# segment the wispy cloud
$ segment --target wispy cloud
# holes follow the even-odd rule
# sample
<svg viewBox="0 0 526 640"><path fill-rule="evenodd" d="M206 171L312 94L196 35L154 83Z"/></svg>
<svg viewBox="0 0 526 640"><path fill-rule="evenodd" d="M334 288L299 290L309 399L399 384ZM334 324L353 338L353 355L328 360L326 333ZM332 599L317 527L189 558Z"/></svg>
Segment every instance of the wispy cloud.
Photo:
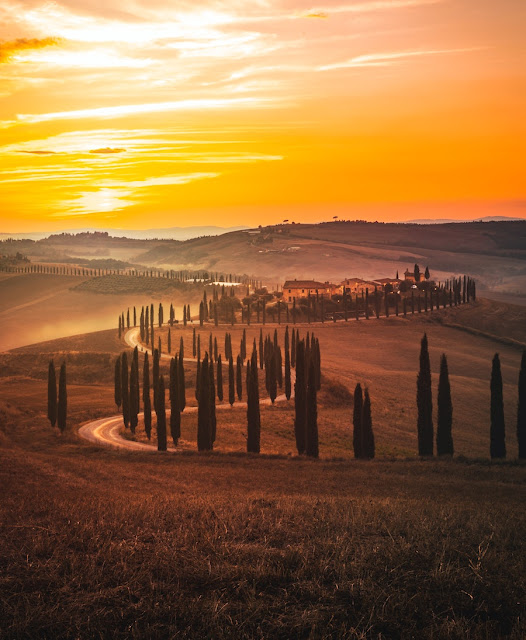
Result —
<svg viewBox="0 0 526 640"><path fill-rule="evenodd" d="M20 38L15 40L0 42L0 63L7 62L21 52L31 50L41 49L58 45L61 41L61 39L52 37L47 37L45 38Z"/></svg>
<svg viewBox="0 0 526 640"><path fill-rule="evenodd" d="M189 99L176 101L127 105L120 105L87 109L37 114L16 114L17 121L23 123L37 123L50 121L92 118L117 118L132 115L150 113L163 113L188 110L204 110L246 107L256 107L269 106L275 100L247 97L239 98L223 98Z"/></svg>
<svg viewBox="0 0 526 640"><path fill-rule="evenodd" d="M347 68L374 67L375 66L387 66L413 58L452 54L471 52L481 50L480 46L470 48L442 49L379 53L360 55L344 61L323 65L316 67L316 71L328 71Z"/></svg>

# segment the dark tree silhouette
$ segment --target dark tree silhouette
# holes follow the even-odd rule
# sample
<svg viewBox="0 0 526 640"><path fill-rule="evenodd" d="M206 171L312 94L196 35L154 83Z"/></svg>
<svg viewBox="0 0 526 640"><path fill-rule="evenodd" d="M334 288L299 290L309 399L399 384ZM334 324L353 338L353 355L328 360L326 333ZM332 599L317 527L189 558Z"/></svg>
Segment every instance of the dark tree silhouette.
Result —
<svg viewBox="0 0 526 640"><path fill-rule="evenodd" d="M307 389L306 380L305 345L305 340L300 340L296 347L296 363L295 400L295 413L294 428L297 450L300 455L305 453L305 446L306 424L307 420L306 413L306 393Z"/></svg>
<svg viewBox="0 0 526 640"><path fill-rule="evenodd" d="M137 372L134 361L132 360L130 371L129 384L129 410L130 428L133 434L135 434L136 429L138 422L138 412L136 400L136 390L138 382L137 377Z"/></svg>
<svg viewBox="0 0 526 640"><path fill-rule="evenodd" d="M59 429L62 433L65 431L67 424L67 391L66 368L65 362L63 362L60 369L59 377L58 394L57 417L57 424Z"/></svg>
<svg viewBox="0 0 526 640"><path fill-rule="evenodd" d="M208 354L205 352L205 356L201 364L199 372L198 410L197 431L197 445L199 451L211 450L210 407L210 392Z"/></svg>
<svg viewBox="0 0 526 640"><path fill-rule="evenodd" d="M247 364L247 451L251 453L260 453L260 432L261 428L259 398L257 353L254 349L251 360Z"/></svg>
<svg viewBox="0 0 526 640"><path fill-rule="evenodd" d="M217 425L216 414L216 407L215 403L216 391L214 376L214 369L213 362L214 361L210 360L209 367L209 382L210 404L210 423L211 445L212 449L216 439L216 429Z"/></svg>
<svg viewBox="0 0 526 640"><path fill-rule="evenodd" d="M453 412L447 360L446 355L442 354L440 365L440 371L437 403L438 407L437 428L437 455L453 455L454 451L452 435L452 416Z"/></svg>
<svg viewBox="0 0 526 640"><path fill-rule="evenodd" d="M178 380L179 402L179 408L182 413L186 406L186 390L185 375L183 355L182 356L183 351L182 350L179 352L178 365Z"/></svg>
<svg viewBox="0 0 526 640"><path fill-rule="evenodd" d="M238 400L242 400L242 365L241 356L238 354L236 364L236 388Z"/></svg>
<svg viewBox="0 0 526 640"><path fill-rule="evenodd" d="M165 387L164 376L161 375L158 383L157 404L156 410L157 422L157 433L158 451L167 451L167 434L166 421L165 398Z"/></svg>
<svg viewBox="0 0 526 640"><path fill-rule="evenodd" d="M314 361L311 357L308 372L307 395L306 438L305 448L307 456L319 458L318 428L317 417L317 397L316 374L316 366Z"/></svg>
<svg viewBox="0 0 526 640"><path fill-rule="evenodd" d="M220 402L222 402L224 395L223 385L222 364L222 360L220 354L217 359L217 396Z"/></svg>
<svg viewBox="0 0 526 640"><path fill-rule="evenodd" d="M170 429L173 442L176 447L181 434L181 419L179 402L180 396L178 382L178 373L179 369L178 364L178 357L176 356L170 361Z"/></svg>
<svg viewBox="0 0 526 640"><path fill-rule="evenodd" d="M235 400L235 378L233 360L232 356L230 356L229 359L228 380L229 382L229 402L232 407Z"/></svg>
<svg viewBox="0 0 526 640"><path fill-rule="evenodd" d="M417 378L417 404L418 416L417 421L418 443L419 456L432 456L434 447L433 438L432 401L431 372L427 336L425 333L421 341L420 362L420 369Z"/></svg>
<svg viewBox="0 0 526 640"><path fill-rule="evenodd" d="M417 283L420 282L420 269L418 264L415 264L414 267L414 272L415 280Z"/></svg>
<svg viewBox="0 0 526 640"><path fill-rule="evenodd" d="M504 409L503 402L503 386L499 354L496 353L493 359L490 385L491 397L490 416L491 420L490 433L490 455L492 459L506 458L505 431Z"/></svg>
<svg viewBox="0 0 526 640"><path fill-rule="evenodd" d="M128 365L128 361L126 352L123 352L121 359L121 382L122 402L122 406L123 420L125 428L129 428L128 427L130 423L129 406L129 389L128 382L129 378Z"/></svg>
<svg viewBox="0 0 526 640"><path fill-rule="evenodd" d="M144 426L147 437L150 441L151 435L151 428L152 424L151 411L150 383L149 362L148 352L146 352L144 357L143 376L143 395L144 417Z"/></svg>
<svg viewBox="0 0 526 640"><path fill-rule="evenodd" d="M120 408L122 401L121 376L121 356L118 356L115 363L114 376L114 399L118 409Z"/></svg>
<svg viewBox="0 0 526 640"><path fill-rule="evenodd" d="M357 383L354 393L353 418L353 449L355 458L359 459L363 458L363 427L362 423L363 415L363 396L361 384Z"/></svg>
<svg viewBox="0 0 526 640"><path fill-rule="evenodd" d="M517 422L518 454L519 459L526 459L526 350L524 350L522 354L518 385L518 399Z"/></svg>
<svg viewBox="0 0 526 640"><path fill-rule="evenodd" d="M370 396L367 387L364 394L361 423L362 423L362 457L365 459L373 459L375 456L375 443L372 425L371 407Z"/></svg>
<svg viewBox="0 0 526 640"><path fill-rule="evenodd" d="M285 332L285 394L287 400L290 400L291 394L291 370L290 353L289 340L288 325Z"/></svg>
<svg viewBox="0 0 526 640"><path fill-rule="evenodd" d="M51 359L49 363L48 372L48 403L47 416L50 422L51 426L55 427L57 420L57 387L55 367L53 359Z"/></svg>
<svg viewBox="0 0 526 640"><path fill-rule="evenodd" d="M430 279L430 275L429 268L427 265L425 269L425 273L424 276L426 280L428 280Z"/></svg>

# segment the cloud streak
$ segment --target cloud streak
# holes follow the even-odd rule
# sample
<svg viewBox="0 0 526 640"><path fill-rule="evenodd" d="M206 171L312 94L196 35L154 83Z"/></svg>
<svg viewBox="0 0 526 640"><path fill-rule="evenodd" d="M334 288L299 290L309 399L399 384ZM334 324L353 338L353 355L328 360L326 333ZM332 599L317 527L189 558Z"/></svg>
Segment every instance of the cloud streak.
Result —
<svg viewBox="0 0 526 640"><path fill-rule="evenodd" d="M42 49L59 45L63 41L59 38L48 37L44 38L19 38L15 40L0 42L0 63L5 63L10 61L13 57L21 52L33 50Z"/></svg>

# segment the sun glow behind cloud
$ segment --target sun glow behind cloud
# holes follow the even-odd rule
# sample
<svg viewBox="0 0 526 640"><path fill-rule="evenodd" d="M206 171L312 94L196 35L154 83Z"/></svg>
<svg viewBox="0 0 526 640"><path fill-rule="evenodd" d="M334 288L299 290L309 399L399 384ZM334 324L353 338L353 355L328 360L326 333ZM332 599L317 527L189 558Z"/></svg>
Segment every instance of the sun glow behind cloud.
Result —
<svg viewBox="0 0 526 640"><path fill-rule="evenodd" d="M489 1L395 0L331 1L312 7L283 0L239 1L201 0L170 3L160 0L115 1L92 8L79 0L26 2L7 0L0 7L0 191L6 214L32 227L65 216L116 216L121 225L136 226L143 216L163 212L210 211L203 223L213 220L215 207L230 208L246 223L248 210L267 211L271 221L288 208L311 206L317 211L363 203L452 200L514 200L525 198L519 152L525 140L522 54L524 50L521 26L525 5L509 0L497 8Z"/></svg>

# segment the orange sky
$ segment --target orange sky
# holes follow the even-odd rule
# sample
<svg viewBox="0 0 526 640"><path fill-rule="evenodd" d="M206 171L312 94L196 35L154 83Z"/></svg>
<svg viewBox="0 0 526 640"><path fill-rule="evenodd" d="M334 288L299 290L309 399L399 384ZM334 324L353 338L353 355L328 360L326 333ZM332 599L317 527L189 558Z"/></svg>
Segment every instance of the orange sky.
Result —
<svg viewBox="0 0 526 640"><path fill-rule="evenodd" d="M177 1L157 0L114 1L72 0L65 2L3 0L0 9L0 213L2 232L91 227L143 228L213 224L225 226L274 223L288 217L299 222L344 217L389 220L429 217L467 218L491 214L526 216L524 153L526 146L526 3L522 0L330 0L318 6L284 0Z"/></svg>

